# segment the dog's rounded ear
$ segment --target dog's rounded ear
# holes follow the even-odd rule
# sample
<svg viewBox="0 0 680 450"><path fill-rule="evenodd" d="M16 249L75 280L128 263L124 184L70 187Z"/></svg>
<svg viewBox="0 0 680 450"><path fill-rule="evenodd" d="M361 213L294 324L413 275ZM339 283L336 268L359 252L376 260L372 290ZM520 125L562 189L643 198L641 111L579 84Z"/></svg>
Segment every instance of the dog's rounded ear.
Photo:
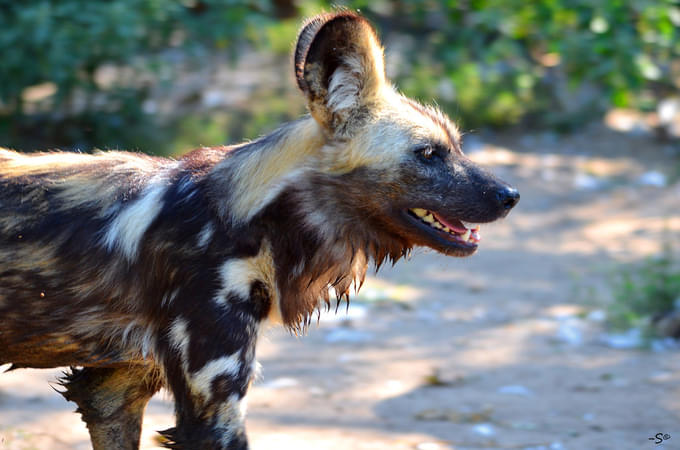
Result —
<svg viewBox="0 0 680 450"><path fill-rule="evenodd" d="M354 129L366 116L375 105L382 88L386 83L383 51L374 29L366 19L350 11L343 11L337 13L323 14L313 18L304 25L299 35L294 56L296 81L307 99L307 104L312 115L323 128L333 136L340 137L349 137Z"/></svg>

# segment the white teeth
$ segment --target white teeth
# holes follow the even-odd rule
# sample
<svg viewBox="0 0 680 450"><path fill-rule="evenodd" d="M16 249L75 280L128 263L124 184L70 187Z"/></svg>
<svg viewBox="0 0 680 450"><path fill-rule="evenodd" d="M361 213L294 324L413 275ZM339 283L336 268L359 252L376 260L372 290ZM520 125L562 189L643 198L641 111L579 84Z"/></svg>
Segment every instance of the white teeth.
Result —
<svg viewBox="0 0 680 450"><path fill-rule="evenodd" d="M434 216L433 213L421 208L411 208L410 211L416 215L422 220L434 228L446 232L460 240L466 242L470 241L477 242L479 241L479 235L478 233L480 226L479 224L461 221L466 230L464 233L460 233L439 222Z"/></svg>
<svg viewBox="0 0 680 450"><path fill-rule="evenodd" d="M471 230L480 228L480 225L478 224L461 221L461 222L466 228Z"/></svg>

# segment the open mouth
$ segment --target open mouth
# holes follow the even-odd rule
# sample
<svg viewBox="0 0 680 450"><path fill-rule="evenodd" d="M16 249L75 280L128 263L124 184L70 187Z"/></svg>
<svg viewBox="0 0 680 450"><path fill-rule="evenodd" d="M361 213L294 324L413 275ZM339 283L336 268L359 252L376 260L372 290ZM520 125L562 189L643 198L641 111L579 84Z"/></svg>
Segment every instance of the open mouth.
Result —
<svg viewBox="0 0 680 450"><path fill-rule="evenodd" d="M408 211L411 217L418 220L421 224L429 227L429 231L453 243L470 248L476 248L481 239L479 231L481 225L477 224L467 223L460 220L444 220L435 213L426 209L418 208L410 208Z"/></svg>

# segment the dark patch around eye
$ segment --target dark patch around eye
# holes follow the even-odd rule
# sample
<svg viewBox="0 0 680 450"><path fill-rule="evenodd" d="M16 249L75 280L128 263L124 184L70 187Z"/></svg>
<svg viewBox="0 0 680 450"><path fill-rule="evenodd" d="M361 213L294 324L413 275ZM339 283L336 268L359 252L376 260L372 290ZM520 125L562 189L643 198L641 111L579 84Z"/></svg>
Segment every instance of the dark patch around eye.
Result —
<svg viewBox="0 0 680 450"><path fill-rule="evenodd" d="M438 158L443 160L447 158L451 152L447 146L437 143L429 143L427 144L421 144L414 147L413 151L422 159L428 161L432 161Z"/></svg>

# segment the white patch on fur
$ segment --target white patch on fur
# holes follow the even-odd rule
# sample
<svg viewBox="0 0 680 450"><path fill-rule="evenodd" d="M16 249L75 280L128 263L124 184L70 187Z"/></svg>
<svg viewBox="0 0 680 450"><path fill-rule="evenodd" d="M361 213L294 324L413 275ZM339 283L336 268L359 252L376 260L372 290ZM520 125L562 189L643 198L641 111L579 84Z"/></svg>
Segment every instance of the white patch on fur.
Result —
<svg viewBox="0 0 680 450"><path fill-rule="evenodd" d="M255 256L248 258L233 258L224 262L219 270L222 286L214 299L217 304L223 307L228 307L227 299L229 295L235 293L243 300L249 299L251 286L256 280L264 283L270 295L271 306L268 319L276 323L282 323L282 319L274 264L269 243L265 241L259 253Z"/></svg>
<svg viewBox="0 0 680 450"><path fill-rule="evenodd" d="M259 274L253 268L252 258L243 259L235 258L225 262L220 269L220 274L223 288L220 293L214 300L221 305L226 305L226 297L230 292L234 292L243 299L248 299L252 282L256 280Z"/></svg>
<svg viewBox="0 0 680 450"><path fill-rule="evenodd" d="M253 200L251 204L252 209L244 215L244 222L249 220L259 212L267 205L271 202L287 187L296 184L299 180L303 179L308 170L305 166L301 168L293 169L288 173L280 175L275 181L268 183L264 182L267 187L266 192L260 189L252 190L251 192L259 192L263 195L256 199L250 199L252 193L246 194L248 199ZM263 173L258 173L257 175L261 181L267 179L267 175ZM241 203L246 203L240 201L238 197L233 197L236 203L237 210Z"/></svg>
<svg viewBox="0 0 680 450"><path fill-rule="evenodd" d="M211 223L206 224L198 235L197 242L198 247L202 249L206 247L210 242L214 233L214 225Z"/></svg>
<svg viewBox="0 0 680 450"><path fill-rule="evenodd" d="M360 102L361 86L361 81L364 77L364 69L361 61L359 57L355 55L345 57L342 63L333 73L329 82L327 106L331 111L338 112L357 108Z"/></svg>
<svg viewBox="0 0 680 450"><path fill-rule="evenodd" d="M239 359L240 350L230 355L216 359L209 362L191 376L191 386L192 390L203 395L206 399L210 399L212 392L212 381L219 376L226 376L233 377L237 376L241 368L241 363Z"/></svg>
<svg viewBox="0 0 680 450"><path fill-rule="evenodd" d="M314 119L310 118L287 125L280 138L260 146L255 143L248 151L239 152L236 148L235 154L224 159L213 171L214 181L217 185L225 180L229 180L225 190L229 195L220 205L220 212L235 224L244 224L257 214L287 187L301 180L313 165L318 149L326 141L321 129Z"/></svg>
<svg viewBox="0 0 680 450"><path fill-rule="evenodd" d="M247 401L247 397L245 397L240 400L239 407L240 413L242 417L245 417L247 413L247 408L248 406Z"/></svg>
<svg viewBox="0 0 680 450"><path fill-rule="evenodd" d="M107 250L111 251L117 246L128 260L132 261L136 258L140 242L144 234L153 221L160 212L163 206L162 198L166 191L166 186L159 184L152 184L145 189L143 195L131 204L123 208L111 222L105 235L103 240Z"/></svg>
<svg viewBox="0 0 680 450"><path fill-rule="evenodd" d="M187 320L179 317L173 321L169 331L170 344L172 348L178 351L184 365L188 360L188 347L190 339L188 331L188 324Z"/></svg>

